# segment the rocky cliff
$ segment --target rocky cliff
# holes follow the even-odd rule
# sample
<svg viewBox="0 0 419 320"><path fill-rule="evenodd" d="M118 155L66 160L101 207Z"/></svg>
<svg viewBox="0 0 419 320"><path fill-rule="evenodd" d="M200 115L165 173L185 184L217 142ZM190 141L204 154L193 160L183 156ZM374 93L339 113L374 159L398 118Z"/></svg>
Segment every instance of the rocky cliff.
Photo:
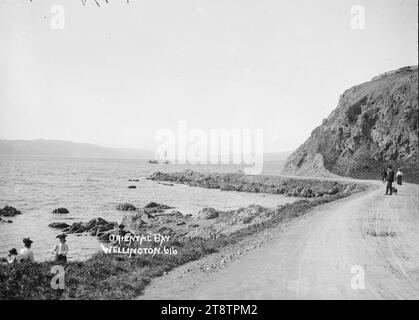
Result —
<svg viewBox="0 0 419 320"><path fill-rule="evenodd" d="M365 83L353 87L342 94L337 107L322 124L313 130L310 137L285 162L283 174L321 176L335 175L348 176L358 178L378 178L383 167L389 164L404 169L407 181L419 182L418 149L418 66L403 68L380 75Z"/></svg>

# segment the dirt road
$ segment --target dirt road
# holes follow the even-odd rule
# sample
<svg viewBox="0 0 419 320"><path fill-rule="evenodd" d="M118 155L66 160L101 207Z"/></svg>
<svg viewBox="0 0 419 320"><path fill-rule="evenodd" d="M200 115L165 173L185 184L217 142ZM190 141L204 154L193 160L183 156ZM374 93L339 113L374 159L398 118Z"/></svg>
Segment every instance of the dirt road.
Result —
<svg viewBox="0 0 419 320"><path fill-rule="evenodd" d="M314 208L311 212L297 219L284 228L279 229L275 236L261 246L247 252L234 261L215 271L210 272L202 270L202 265L217 258L211 257L179 267L168 274L153 281L139 299L419 299L419 238L418 185L408 184L398 186L399 195L385 196L383 184L371 182L371 189L364 193Z"/></svg>

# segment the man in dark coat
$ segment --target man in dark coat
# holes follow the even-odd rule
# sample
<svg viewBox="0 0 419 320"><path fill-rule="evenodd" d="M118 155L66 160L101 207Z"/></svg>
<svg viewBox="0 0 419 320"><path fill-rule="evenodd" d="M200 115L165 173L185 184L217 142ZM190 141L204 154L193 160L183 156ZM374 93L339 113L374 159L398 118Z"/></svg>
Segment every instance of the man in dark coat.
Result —
<svg viewBox="0 0 419 320"><path fill-rule="evenodd" d="M388 167L386 179L386 191L385 195L392 195L392 182L393 184L395 174L393 170L391 165L388 166Z"/></svg>

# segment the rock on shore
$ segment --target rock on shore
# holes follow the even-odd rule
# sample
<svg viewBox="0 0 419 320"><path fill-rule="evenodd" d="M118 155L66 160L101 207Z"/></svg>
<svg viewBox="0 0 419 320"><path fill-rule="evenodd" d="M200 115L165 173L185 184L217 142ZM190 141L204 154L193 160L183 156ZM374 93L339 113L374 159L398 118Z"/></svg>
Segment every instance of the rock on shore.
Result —
<svg viewBox="0 0 419 320"><path fill-rule="evenodd" d="M129 203L122 203L124 204L119 204L116 208L117 210L122 211L134 211L138 209L133 205Z"/></svg>
<svg viewBox="0 0 419 320"><path fill-rule="evenodd" d="M48 226L52 228L61 229L65 229L70 227L70 225L66 223L56 222L52 223L51 222Z"/></svg>
<svg viewBox="0 0 419 320"><path fill-rule="evenodd" d="M173 209L173 207L167 205L161 204L154 202L149 202L149 203L145 205L143 209L145 209L149 211L147 212L153 211L154 213L159 212L161 212L168 209Z"/></svg>
<svg viewBox="0 0 419 320"><path fill-rule="evenodd" d="M169 213L165 213L165 211L173 208L167 205L154 202L151 202L139 209L134 214L125 216L122 221L122 224L132 231L140 231L142 232L154 230L155 231L163 231L170 232L169 225L177 225L179 222L181 226L184 222L184 217L181 213L177 211L173 211Z"/></svg>
<svg viewBox="0 0 419 320"><path fill-rule="evenodd" d="M15 208L11 206L6 206L2 209L0 209L0 216L7 217L14 217L14 216L22 214L20 211Z"/></svg>
<svg viewBox="0 0 419 320"><path fill-rule="evenodd" d="M52 213L55 214L68 214L69 212L70 211L66 208L56 208L58 209L54 209Z"/></svg>
<svg viewBox="0 0 419 320"><path fill-rule="evenodd" d="M0 218L0 223L13 223L13 221L9 220L7 220Z"/></svg>
<svg viewBox="0 0 419 320"><path fill-rule="evenodd" d="M197 216L202 219L213 219L218 217L219 215L219 214L214 208L210 208L206 207L208 208L204 208L198 212Z"/></svg>
<svg viewBox="0 0 419 320"><path fill-rule="evenodd" d="M98 218L93 219L86 223L80 222L73 223L73 224L64 230L67 233L78 233L89 232L93 236L97 236L100 240L104 241L108 241L109 236L118 226L118 222L109 222L102 218L98 217Z"/></svg>

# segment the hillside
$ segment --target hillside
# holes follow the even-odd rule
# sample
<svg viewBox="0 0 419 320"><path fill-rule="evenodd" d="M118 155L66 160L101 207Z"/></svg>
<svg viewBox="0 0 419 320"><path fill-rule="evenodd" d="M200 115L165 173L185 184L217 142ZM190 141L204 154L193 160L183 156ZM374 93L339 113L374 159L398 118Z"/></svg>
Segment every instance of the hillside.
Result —
<svg viewBox="0 0 419 320"><path fill-rule="evenodd" d="M77 143L68 141L48 140L39 139L37 140L0 140L0 155L21 156L46 156L69 157L107 158L136 159L150 159L154 157L154 154L150 151L138 149L128 149L108 148L92 144L84 143Z"/></svg>
<svg viewBox="0 0 419 320"><path fill-rule="evenodd" d="M287 158L282 174L323 176L338 175L359 178L379 178L380 172L384 166L391 164L395 167L402 167L405 172L407 181L419 182L418 155L418 66L403 68L374 77L371 81L355 86L344 92L341 96L337 107L322 124L313 130L310 137L292 154Z"/></svg>

